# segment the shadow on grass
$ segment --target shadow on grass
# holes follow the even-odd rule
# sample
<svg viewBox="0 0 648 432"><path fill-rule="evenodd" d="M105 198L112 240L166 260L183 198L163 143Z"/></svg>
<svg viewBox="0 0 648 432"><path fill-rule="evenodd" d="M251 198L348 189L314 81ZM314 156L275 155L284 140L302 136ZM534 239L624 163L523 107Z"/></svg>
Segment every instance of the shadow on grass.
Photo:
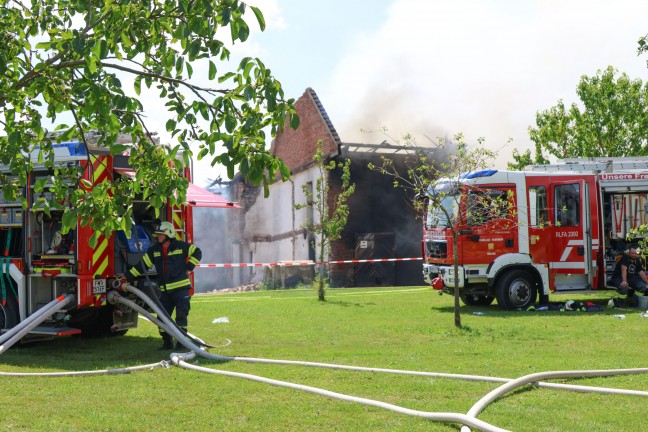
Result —
<svg viewBox="0 0 648 432"><path fill-rule="evenodd" d="M589 312L579 311L571 311L549 310L545 311L505 310L500 309L497 305L485 307L476 307L462 306L460 310L462 317L471 316L475 316L495 318L524 318L542 316L552 317L553 316L587 317L592 316L604 316L633 313L639 313L643 310L635 308L614 308L610 309L598 303L595 304L605 307L600 311L593 311ZM454 307L450 306L440 306L438 307L432 306L431 309L442 314L454 314Z"/></svg>
<svg viewBox="0 0 648 432"><path fill-rule="evenodd" d="M361 303L344 301L334 300L327 300L326 303L332 305L344 307L358 307L371 306L375 306L375 303Z"/></svg>
<svg viewBox="0 0 648 432"><path fill-rule="evenodd" d="M156 337L140 337L124 335L115 337L91 338L72 337L58 338L51 340L14 345L0 357L0 372L3 365L7 365L23 367L32 366L40 372L46 369L70 371L85 370L96 370L120 368L159 362L163 360L169 360L170 351L157 350L161 344L161 339Z"/></svg>

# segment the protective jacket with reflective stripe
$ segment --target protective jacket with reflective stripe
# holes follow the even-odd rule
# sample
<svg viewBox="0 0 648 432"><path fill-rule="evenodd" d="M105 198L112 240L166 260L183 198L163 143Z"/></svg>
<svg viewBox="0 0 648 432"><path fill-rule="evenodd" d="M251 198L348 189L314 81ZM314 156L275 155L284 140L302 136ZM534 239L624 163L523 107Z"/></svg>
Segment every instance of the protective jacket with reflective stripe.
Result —
<svg viewBox="0 0 648 432"><path fill-rule="evenodd" d="M164 256L162 244L156 243L149 248L138 265L132 267L127 275L130 282L143 274L143 268L155 267L158 277L158 282L162 291L187 287L191 288L191 283L187 275L187 271L192 271L199 262L202 257L201 250L196 246L180 240L170 239L170 243L166 253L166 257Z"/></svg>

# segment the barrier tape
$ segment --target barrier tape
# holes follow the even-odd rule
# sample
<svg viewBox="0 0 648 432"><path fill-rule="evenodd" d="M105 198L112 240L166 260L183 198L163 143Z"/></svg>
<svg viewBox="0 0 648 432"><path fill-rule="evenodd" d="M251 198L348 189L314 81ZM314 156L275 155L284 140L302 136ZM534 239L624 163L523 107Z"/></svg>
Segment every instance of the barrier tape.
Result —
<svg viewBox="0 0 648 432"><path fill-rule="evenodd" d="M338 264L359 263L382 262L407 261L415 261L422 260L422 258L398 258L376 259L345 260L332 261L326 262L302 261L289 261L270 263L230 263L208 264L199 264L194 267L198 268L220 268L243 267L269 267L290 266L294 266L328 264Z"/></svg>

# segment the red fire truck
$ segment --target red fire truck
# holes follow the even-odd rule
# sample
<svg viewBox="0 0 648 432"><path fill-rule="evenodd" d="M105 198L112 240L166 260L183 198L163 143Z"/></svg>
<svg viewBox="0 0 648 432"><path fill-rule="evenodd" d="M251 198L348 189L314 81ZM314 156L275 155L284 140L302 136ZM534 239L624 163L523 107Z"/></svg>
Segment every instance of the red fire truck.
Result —
<svg viewBox="0 0 648 432"><path fill-rule="evenodd" d="M95 247L89 246L88 240L94 232L80 224L66 235L60 234L62 210L44 211L44 203L52 200L53 195L47 188L37 194L33 188L38 180L52 176L52 170L37 162L34 155L34 170L28 175L28 185L21 191L28 204L24 209L19 199L6 201L0 189L0 243L3 252L0 258L0 330L12 328L43 307L65 293L74 293L77 304L56 313L27 335L33 339L47 338L82 333L91 335L122 334L137 325L137 313L117 311L105 299L116 274L125 273L129 265L137 264L151 242L153 229L163 220L171 221L185 241L193 242L192 206L228 207L233 205L222 198L192 184L187 191L187 204L176 207L168 206L162 210L161 217L156 218L153 208L145 201L134 201L134 225L130 235L120 232L100 237ZM128 155L111 156L107 151L95 147L88 150L81 142L68 142L54 145L55 165L79 164L84 170L84 179L94 184L134 174L128 163ZM187 167L184 174L191 182L191 170ZM121 137L122 143L128 142L130 136ZM8 167L0 167L1 171L8 172ZM151 274L150 279L155 280L155 274Z"/></svg>
<svg viewBox="0 0 648 432"><path fill-rule="evenodd" d="M605 288L615 264L615 258L628 247L628 235L632 229L648 222L648 158L593 158L589 159L566 159L558 164L533 166L524 171L485 170L464 175L459 179L438 182L429 195L444 193L440 207L428 206L424 228L423 249L423 274L426 281L444 292L452 293L457 282L462 300L466 305L489 305L496 299L502 309L519 309L534 304L539 294L547 297L552 293L572 293ZM453 230L457 235L458 273L454 271ZM500 215L492 212L494 200L504 200L508 205L500 206Z"/></svg>

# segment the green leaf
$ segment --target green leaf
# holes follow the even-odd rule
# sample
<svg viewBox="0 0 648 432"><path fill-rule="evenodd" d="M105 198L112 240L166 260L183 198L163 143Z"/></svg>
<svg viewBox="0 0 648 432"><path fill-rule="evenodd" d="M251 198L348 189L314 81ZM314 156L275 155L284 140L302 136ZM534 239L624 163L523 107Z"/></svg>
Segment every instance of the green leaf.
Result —
<svg viewBox="0 0 648 432"><path fill-rule="evenodd" d="M94 249L97 245L98 244L98 240L100 233L96 231L95 231L89 239L88 242L89 246Z"/></svg>
<svg viewBox="0 0 648 432"><path fill-rule="evenodd" d="M21 135L19 131L12 131L8 136L8 141L9 145L14 146L16 146L20 144L21 139Z"/></svg>
<svg viewBox="0 0 648 432"><path fill-rule="evenodd" d="M77 218L76 213L69 209L65 209L67 210L63 213L62 222L62 234L67 234L71 230L76 229L77 222Z"/></svg>
<svg viewBox="0 0 648 432"><path fill-rule="evenodd" d="M88 67L89 72L92 74L94 74L97 68L97 62L95 57L93 56L88 56L86 60L86 63Z"/></svg>
<svg viewBox="0 0 648 432"><path fill-rule="evenodd" d="M222 83L227 80L232 78L232 77L236 76L236 73L232 72L229 72L223 75L224 76L219 77L218 82L221 83Z"/></svg>
<svg viewBox="0 0 648 432"><path fill-rule="evenodd" d="M260 27L261 31L264 31L266 26L265 20L263 15L260 9L256 7L252 6L248 6L252 9L256 17Z"/></svg>
<svg viewBox="0 0 648 432"><path fill-rule="evenodd" d="M225 125L228 132L231 133L233 132L235 128L237 123L236 119L232 115L228 115L225 119Z"/></svg>
<svg viewBox="0 0 648 432"><path fill-rule="evenodd" d="M215 79L217 73L217 69L215 63L214 65L213 61L209 60L209 68L208 79L211 80Z"/></svg>
<svg viewBox="0 0 648 432"><path fill-rule="evenodd" d="M141 94L141 84L142 76L137 76L134 80L134 89L135 91L138 96Z"/></svg>
<svg viewBox="0 0 648 432"><path fill-rule="evenodd" d="M282 179L286 180L291 177L290 176L291 173L289 168L282 162L280 162L279 167L279 169Z"/></svg>
<svg viewBox="0 0 648 432"><path fill-rule="evenodd" d="M291 128L296 130L299 126L300 122L300 119L298 115L294 113L292 115L291 113L290 126Z"/></svg>
<svg viewBox="0 0 648 432"><path fill-rule="evenodd" d="M249 26L243 20L239 20L239 25L238 38L243 42L247 40L249 36L250 32Z"/></svg>

